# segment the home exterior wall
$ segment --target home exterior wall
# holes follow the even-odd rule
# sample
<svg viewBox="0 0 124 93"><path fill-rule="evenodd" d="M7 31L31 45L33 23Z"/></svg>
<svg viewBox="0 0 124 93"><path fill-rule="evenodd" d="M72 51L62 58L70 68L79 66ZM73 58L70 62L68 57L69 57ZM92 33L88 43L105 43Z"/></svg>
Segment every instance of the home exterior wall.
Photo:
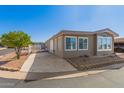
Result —
<svg viewBox="0 0 124 93"><path fill-rule="evenodd" d="M102 51L95 51L97 52L97 56L102 56L109 55L113 53L114 53L114 37L111 35L107 33L103 33L101 34L97 34L97 36L104 34L106 34L110 37L112 37L112 50Z"/></svg>
<svg viewBox="0 0 124 93"><path fill-rule="evenodd" d="M50 40L53 40L53 51L54 49L53 54L54 54L60 57L66 58L77 57L86 55L89 56L101 56L108 55L114 53L114 36L110 34L106 33L108 36L112 37L112 50L110 51L97 51L97 36L104 34L105 33L101 33L97 34L92 34L88 35L90 34L80 35L73 35L75 34L71 35L65 34L59 35L50 39L46 42L46 45L49 51L50 51ZM65 48L65 37L67 36L76 36L77 38L77 50L73 51L66 51ZM78 37L88 37L88 50L78 50Z"/></svg>
<svg viewBox="0 0 124 93"><path fill-rule="evenodd" d="M60 36L53 38L47 41L46 43L46 47L47 47L49 52L51 53L52 53L52 52L50 52L50 40L53 40L53 50L53 54L57 55L55 56L63 57L63 46L64 48L63 43L63 36Z"/></svg>
<svg viewBox="0 0 124 93"><path fill-rule="evenodd" d="M58 37L57 37L53 39L54 41L54 54L58 56L63 57L63 38L64 37L60 36Z"/></svg>
<svg viewBox="0 0 124 93"><path fill-rule="evenodd" d="M95 53L95 46L96 46L96 42L95 42L95 35L81 35L80 37L88 37L88 50L78 50L78 38L79 36L77 36L77 50L76 51L65 51L65 48L63 52L63 56L64 58L79 57L79 56L84 56L84 55L87 55L87 56L94 56L96 53ZM65 46L65 43L64 43L64 46ZM64 38L66 37L64 36ZM65 42L65 41L64 41Z"/></svg>
<svg viewBox="0 0 124 93"><path fill-rule="evenodd" d="M54 40L52 39L50 39L46 41L45 45L50 53L54 53L54 48L55 48L54 44ZM53 51L51 51L50 46L50 41L53 40Z"/></svg>

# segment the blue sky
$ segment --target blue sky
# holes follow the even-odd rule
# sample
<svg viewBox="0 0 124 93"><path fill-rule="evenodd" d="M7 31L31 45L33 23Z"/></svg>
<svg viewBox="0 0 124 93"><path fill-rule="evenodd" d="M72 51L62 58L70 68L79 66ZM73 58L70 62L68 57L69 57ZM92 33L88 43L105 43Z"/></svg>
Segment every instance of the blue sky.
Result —
<svg viewBox="0 0 124 93"><path fill-rule="evenodd" d="M61 30L65 29L74 30L89 31L93 31L106 28L109 28L116 32L120 34L120 36L124 36L124 6L88 6L84 5L80 6L46 6L40 5L42 6L0 6L0 34L2 34L6 32L17 30L21 30L24 31L30 35L33 41L45 41L53 35L60 31Z"/></svg>

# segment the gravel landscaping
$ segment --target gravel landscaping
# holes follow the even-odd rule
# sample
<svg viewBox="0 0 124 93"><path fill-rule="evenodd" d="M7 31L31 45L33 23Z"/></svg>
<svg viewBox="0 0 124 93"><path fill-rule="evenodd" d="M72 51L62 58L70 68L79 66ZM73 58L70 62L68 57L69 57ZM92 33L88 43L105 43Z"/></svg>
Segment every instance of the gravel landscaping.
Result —
<svg viewBox="0 0 124 93"><path fill-rule="evenodd" d="M80 71L85 70L92 70L105 67L108 66L110 66L106 69L112 69L110 65L115 65L113 64L117 65L116 64L124 63L124 54L114 55L113 53L112 55L103 57L96 57L98 56L90 57L79 57L66 59L69 63L73 65L76 69ZM115 68L118 68L121 66L119 64L118 67Z"/></svg>
<svg viewBox="0 0 124 93"><path fill-rule="evenodd" d="M27 52L23 52L22 51L21 56L19 60L16 58L16 56L15 52L11 52L11 53L3 55L0 56L0 70L11 71L19 71L27 58L28 58L28 56Z"/></svg>

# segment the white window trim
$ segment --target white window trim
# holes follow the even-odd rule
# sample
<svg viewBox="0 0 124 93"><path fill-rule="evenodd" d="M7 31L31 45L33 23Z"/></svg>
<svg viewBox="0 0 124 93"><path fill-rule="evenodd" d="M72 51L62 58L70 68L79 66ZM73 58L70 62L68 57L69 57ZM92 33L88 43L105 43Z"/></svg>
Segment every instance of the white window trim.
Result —
<svg viewBox="0 0 124 93"><path fill-rule="evenodd" d="M78 49L79 51L84 50L88 50L88 37L82 37L78 37ZM79 40L80 38L83 39L87 39L87 49L80 49L79 46Z"/></svg>
<svg viewBox="0 0 124 93"><path fill-rule="evenodd" d="M65 36L64 39L64 50L67 51L77 51L77 37L75 36ZM66 49L66 38L75 38L76 40L76 49Z"/></svg>
<svg viewBox="0 0 124 93"><path fill-rule="evenodd" d="M113 37L107 37L97 36L97 51L112 51L112 46L113 48L112 41L113 43L112 38ZM99 49L98 46L98 38L111 38L111 49Z"/></svg>

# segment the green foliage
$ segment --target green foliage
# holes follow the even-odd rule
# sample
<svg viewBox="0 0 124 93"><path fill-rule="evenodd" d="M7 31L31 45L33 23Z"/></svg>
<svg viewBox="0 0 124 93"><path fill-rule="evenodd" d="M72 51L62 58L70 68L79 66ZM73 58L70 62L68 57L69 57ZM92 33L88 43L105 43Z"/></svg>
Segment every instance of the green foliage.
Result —
<svg viewBox="0 0 124 93"><path fill-rule="evenodd" d="M3 45L9 47L15 48L16 54L17 54L17 58L19 59L21 50L22 47L26 47L30 44L31 44L30 36L27 36L29 35L21 31L13 31L15 32L11 32L3 34L0 38L2 46Z"/></svg>
<svg viewBox="0 0 124 93"><path fill-rule="evenodd" d="M16 31L12 32L6 33L1 36L1 44L8 47L15 47L13 48L17 47L21 47L19 48L24 47L25 47L29 45L30 44L31 44L30 36L29 36L25 33L21 31Z"/></svg>

